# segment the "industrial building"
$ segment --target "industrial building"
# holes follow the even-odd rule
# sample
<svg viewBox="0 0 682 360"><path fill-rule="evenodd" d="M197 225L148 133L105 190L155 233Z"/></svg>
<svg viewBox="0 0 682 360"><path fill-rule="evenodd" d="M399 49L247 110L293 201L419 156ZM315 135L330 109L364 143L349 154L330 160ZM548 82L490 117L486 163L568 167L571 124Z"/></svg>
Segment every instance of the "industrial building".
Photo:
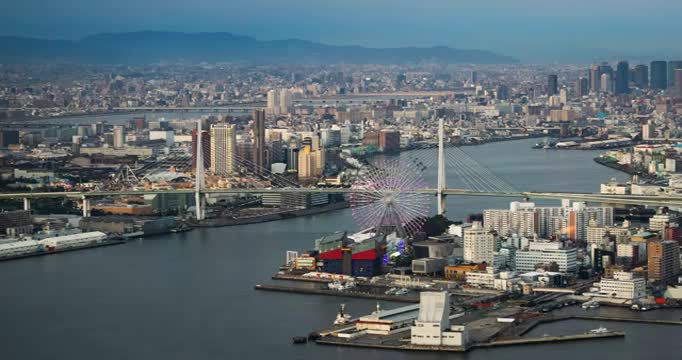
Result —
<svg viewBox="0 0 682 360"><path fill-rule="evenodd" d="M450 325L450 306L449 293L445 292L431 292L425 291L420 293L419 313L417 319L411 329L411 344L416 345L445 346L451 346L466 347L468 340L468 330L466 325Z"/></svg>

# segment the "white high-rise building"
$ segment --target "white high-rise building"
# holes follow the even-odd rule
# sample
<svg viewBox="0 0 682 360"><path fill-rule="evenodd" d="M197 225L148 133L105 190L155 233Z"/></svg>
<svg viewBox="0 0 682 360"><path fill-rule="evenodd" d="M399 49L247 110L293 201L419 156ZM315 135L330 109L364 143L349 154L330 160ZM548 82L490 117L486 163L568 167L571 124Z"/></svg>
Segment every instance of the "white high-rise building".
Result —
<svg viewBox="0 0 682 360"><path fill-rule="evenodd" d="M497 249L496 248L497 239L490 231L485 229L480 222L473 222L472 226L464 230L463 242L464 242L463 256L465 261L476 263L486 262L488 264L493 264L494 253Z"/></svg>
<svg viewBox="0 0 682 360"><path fill-rule="evenodd" d="M494 209L484 210L484 227L488 230L495 230L501 235L517 234L526 237L531 237L538 233L538 214L533 203L521 202L510 202L510 210Z"/></svg>
<svg viewBox="0 0 682 360"><path fill-rule="evenodd" d="M267 96L267 111L268 115L276 116L280 114L280 95L278 89L273 89L268 91Z"/></svg>
<svg viewBox="0 0 682 360"><path fill-rule="evenodd" d="M293 112L293 99L291 91L285 89L279 90L279 114L284 115L289 114Z"/></svg>
<svg viewBox="0 0 682 360"><path fill-rule="evenodd" d="M236 130L234 125L226 124L212 124L210 131L211 157L211 173L215 175L227 176L233 174L236 168L235 160L236 150Z"/></svg>
<svg viewBox="0 0 682 360"><path fill-rule="evenodd" d="M468 332L465 325L450 325L450 301L448 292L436 292L422 291L420 295L419 314L414 324L411 328L411 344L420 345L447 346L455 346L466 347L468 340Z"/></svg>
<svg viewBox="0 0 682 360"><path fill-rule="evenodd" d="M124 127L121 125L117 125L113 127L113 147L116 148L123 148L125 144L125 138Z"/></svg>

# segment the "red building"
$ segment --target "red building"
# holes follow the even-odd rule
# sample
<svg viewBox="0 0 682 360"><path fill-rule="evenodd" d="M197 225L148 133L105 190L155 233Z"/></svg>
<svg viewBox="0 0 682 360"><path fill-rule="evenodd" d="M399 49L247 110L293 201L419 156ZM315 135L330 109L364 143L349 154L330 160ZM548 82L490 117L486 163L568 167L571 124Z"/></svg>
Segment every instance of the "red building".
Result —
<svg viewBox="0 0 682 360"><path fill-rule="evenodd" d="M379 133L379 137L378 146L379 150L385 152L395 152L400 150L400 132L396 130L388 129L384 129Z"/></svg>

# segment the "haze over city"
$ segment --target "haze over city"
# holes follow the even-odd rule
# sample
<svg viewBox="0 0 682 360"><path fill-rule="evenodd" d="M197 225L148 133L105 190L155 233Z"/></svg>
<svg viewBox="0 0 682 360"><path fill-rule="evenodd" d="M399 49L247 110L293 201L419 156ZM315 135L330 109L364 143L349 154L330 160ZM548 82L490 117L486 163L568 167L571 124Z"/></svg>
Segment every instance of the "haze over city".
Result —
<svg viewBox="0 0 682 360"><path fill-rule="evenodd" d="M259 0L246 2L210 0L197 4L178 0L164 1L160 0L101 2L81 0L47 1L30 0L26 1L7 1L0 5L0 34L46 38L75 39L99 33L140 31L144 30L194 32L228 32L255 37L260 40L270 40L294 38L335 45L359 45L373 47L431 46L442 45L457 48L488 50L516 57L526 63L549 62L588 62L621 58L666 58L680 54L676 31L672 31L682 10L682 3L674 0L637 1L633 0L580 0L563 2L536 0L509 1L505 0L464 1L455 0L399 1L375 0L320 1L300 0L289 1Z"/></svg>

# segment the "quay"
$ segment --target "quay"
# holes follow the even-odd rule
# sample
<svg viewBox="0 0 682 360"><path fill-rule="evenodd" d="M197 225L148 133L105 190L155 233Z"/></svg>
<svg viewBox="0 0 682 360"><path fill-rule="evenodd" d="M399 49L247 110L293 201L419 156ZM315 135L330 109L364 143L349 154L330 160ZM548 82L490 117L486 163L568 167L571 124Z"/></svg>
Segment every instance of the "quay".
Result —
<svg viewBox="0 0 682 360"><path fill-rule="evenodd" d="M354 290L336 290L318 289L276 285L263 284L259 284L254 287L257 290L294 293L322 295L331 296L346 297L390 301L410 303L419 303L419 298L415 294L401 295L396 295L376 294Z"/></svg>
<svg viewBox="0 0 682 360"><path fill-rule="evenodd" d="M62 249L58 249L51 251L39 251L17 255L0 257L0 261L6 261L25 258L41 256L49 255L67 252L87 249L107 246L118 245L126 243L125 239L111 239L100 243L83 245L84 246L75 246L67 248Z"/></svg>

